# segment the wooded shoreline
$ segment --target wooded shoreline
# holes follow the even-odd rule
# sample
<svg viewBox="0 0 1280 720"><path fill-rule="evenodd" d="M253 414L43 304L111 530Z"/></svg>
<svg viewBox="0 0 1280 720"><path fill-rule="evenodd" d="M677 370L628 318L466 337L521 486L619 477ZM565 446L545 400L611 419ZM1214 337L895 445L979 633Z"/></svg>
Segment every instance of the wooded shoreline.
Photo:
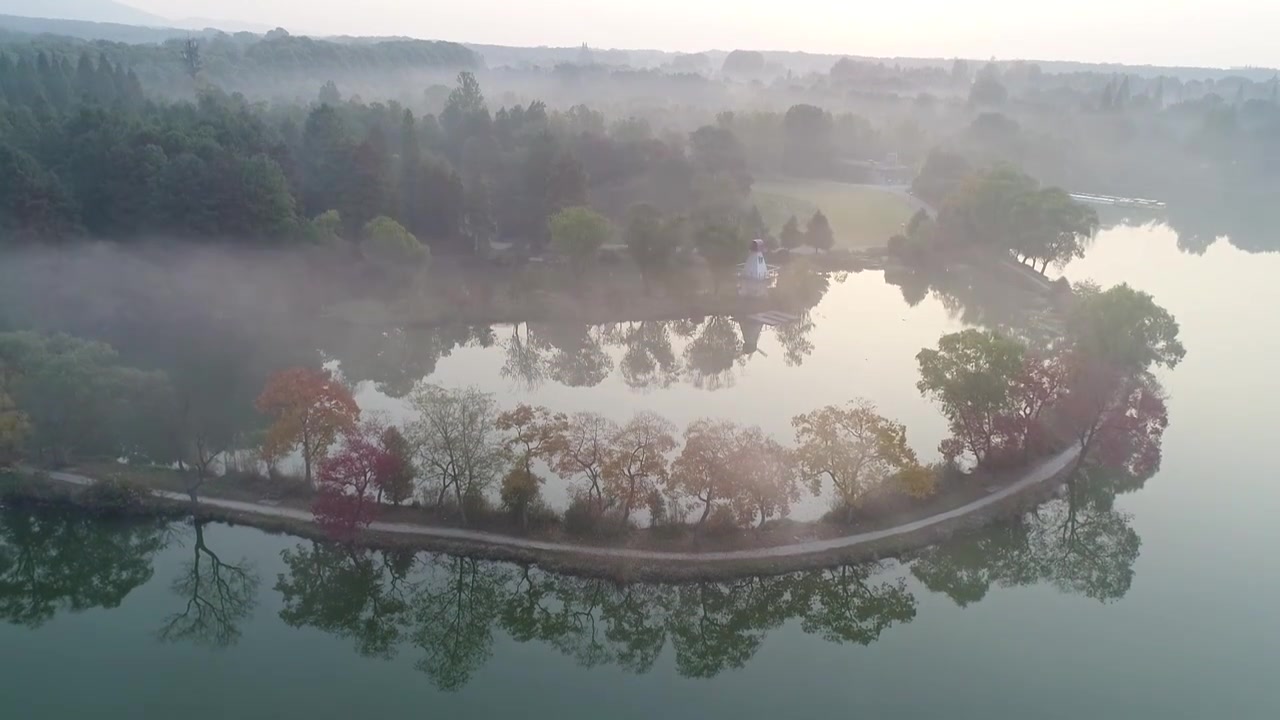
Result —
<svg viewBox="0 0 1280 720"><path fill-rule="evenodd" d="M564 543L548 543L518 536L420 524L374 523L350 543L371 549L404 549L453 554L482 559L535 565L556 572L629 582L638 581L687 582L767 575L892 558L906 559L912 552L943 542L949 538L1031 510L1058 494L1063 480L1078 467L1079 447L1073 446L1034 465L1007 486L965 505L890 528L831 539L743 550L696 553L678 553ZM303 511L210 498L195 504L173 493L136 493L122 505L105 501L88 491L93 479L69 474L24 472L0 492L4 502L64 506L79 512L133 516L191 518L197 522L221 522L328 542L331 537Z"/></svg>

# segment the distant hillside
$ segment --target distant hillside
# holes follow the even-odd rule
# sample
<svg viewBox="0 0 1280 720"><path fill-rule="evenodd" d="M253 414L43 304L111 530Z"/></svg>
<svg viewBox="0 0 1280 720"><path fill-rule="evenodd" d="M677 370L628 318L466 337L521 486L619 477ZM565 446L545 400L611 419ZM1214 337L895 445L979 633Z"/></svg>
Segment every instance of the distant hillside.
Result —
<svg viewBox="0 0 1280 720"><path fill-rule="evenodd" d="M452 82L457 70L479 68L479 57L464 46L452 43L414 40L361 43L342 43L274 32L265 36L248 33L229 34L213 30L198 32L171 29L133 28L146 36L146 42L120 42L103 39L107 31L129 32L128 27L97 23L63 24L57 34L28 34L6 29L0 17L0 55L15 61L33 61L39 53L74 66L82 54L104 57L109 63L134 71L149 95L191 97L195 87L181 58L185 37L198 37L202 78L228 92L240 92L256 98L314 99L323 83L334 80L344 92L394 99L408 93L408 100L429 85ZM78 28L89 33L91 38L70 36L65 29Z"/></svg>
<svg viewBox="0 0 1280 720"><path fill-rule="evenodd" d="M0 15L76 20L92 22L147 26L164 26L173 24L168 19L111 0L0 0Z"/></svg>
<svg viewBox="0 0 1280 720"><path fill-rule="evenodd" d="M0 29L30 35L40 35L45 34L84 40L102 40L130 44L156 44L174 38L197 34L189 30L172 27L155 27L75 20L23 17L8 15L0 15Z"/></svg>

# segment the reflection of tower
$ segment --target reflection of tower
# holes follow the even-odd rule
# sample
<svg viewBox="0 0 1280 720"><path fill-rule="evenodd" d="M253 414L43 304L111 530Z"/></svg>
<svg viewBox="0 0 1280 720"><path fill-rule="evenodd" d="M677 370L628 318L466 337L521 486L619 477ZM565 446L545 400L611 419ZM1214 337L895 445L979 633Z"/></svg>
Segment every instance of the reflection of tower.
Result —
<svg viewBox="0 0 1280 720"><path fill-rule="evenodd" d="M764 325L762 322L748 318L736 318L741 329L743 338L742 350L741 354L745 356L749 356L759 352L758 344Z"/></svg>

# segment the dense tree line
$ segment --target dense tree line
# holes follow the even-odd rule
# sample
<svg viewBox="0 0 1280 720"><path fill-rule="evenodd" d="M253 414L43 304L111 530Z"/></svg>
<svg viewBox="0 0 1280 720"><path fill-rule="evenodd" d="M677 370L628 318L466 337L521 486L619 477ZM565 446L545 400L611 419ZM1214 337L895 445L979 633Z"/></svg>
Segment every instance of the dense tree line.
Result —
<svg viewBox="0 0 1280 720"><path fill-rule="evenodd" d="M247 33L209 33L171 37L153 42L131 43L76 39L55 34L26 37L18 36L0 46L0 52L26 57L44 53L55 63L66 61L74 64L82 54L106 58L111 64L133 69L149 91L161 96L191 98L200 81L258 97L298 98L300 87L315 88L327 78L342 80L361 78L372 88L378 84L386 93L399 84L445 76L451 72L479 67L480 58L459 43L402 39L365 42L343 42L292 35L281 29L262 35ZM183 57L193 47L195 57Z"/></svg>
<svg viewBox="0 0 1280 720"><path fill-rule="evenodd" d="M150 102L142 98L136 77L102 59L80 58L78 70L40 54L36 62L1 63L0 157L8 179L0 191L0 219L10 242L88 236L126 240L147 235L226 239L263 243L368 241L370 223L385 217L407 230L414 239L381 243L411 248L421 241L447 251L484 253L496 238L533 250L547 246L555 229L576 239L555 247L568 257L588 261L612 233L609 225L625 226L632 208L642 203L652 228L625 233L633 255L647 270L661 271L681 249L722 267L740 260L746 237L764 231L747 200L751 183L742 146L727 130L709 126L683 138L659 139L642 120L606 126L602 115L581 105L559 113L538 102L491 111L473 74L462 73L439 115L418 116L401 105L344 101L334 82L322 87L316 103L264 108L206 85L195 102ZM578 224L551 221L564 211L595 224L587 235L573 231ZM365 250L397 266L404 251ZM394 226L382 222L378 236L395 235ZM612 221L585 214L589 204Z"/></svg>

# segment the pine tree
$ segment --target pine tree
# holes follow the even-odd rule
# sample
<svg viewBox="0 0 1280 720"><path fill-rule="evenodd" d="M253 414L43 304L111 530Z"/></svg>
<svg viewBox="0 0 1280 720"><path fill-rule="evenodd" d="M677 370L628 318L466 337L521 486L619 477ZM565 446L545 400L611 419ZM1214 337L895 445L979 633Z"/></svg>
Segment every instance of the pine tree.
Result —
<svg viewBox="0 0 1280 720"><path fill-rule="evenodd" d="M825 214L818 209L809 222L805 236L806 243L817 250L827 251L833 248L835 239L833 230Z"/></svg>
<svg viewBox="0 0 1280 720"><path fill-rule="evenodd" d="M804 244L804 236L799 228L798 219L793 215L788 218L781 231L780 236L781 245L784 249L791 250L795 249Z"/></svg>

